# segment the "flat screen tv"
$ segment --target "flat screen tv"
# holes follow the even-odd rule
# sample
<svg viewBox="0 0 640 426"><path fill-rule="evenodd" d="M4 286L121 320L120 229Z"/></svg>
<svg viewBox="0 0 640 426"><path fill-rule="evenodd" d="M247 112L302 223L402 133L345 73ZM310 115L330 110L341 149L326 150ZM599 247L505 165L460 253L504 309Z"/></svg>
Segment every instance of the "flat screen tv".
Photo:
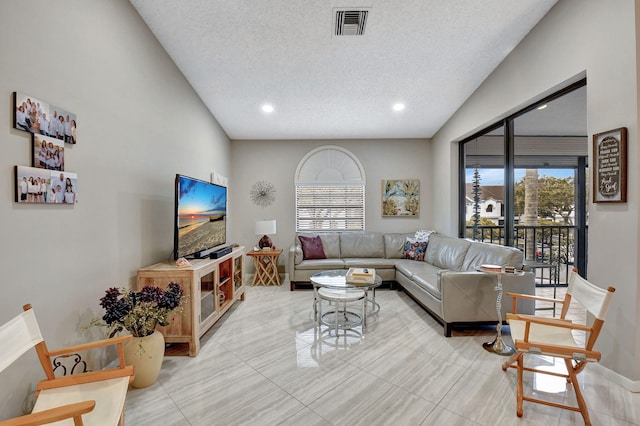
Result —
<svg viewBox="0 0 640 426"><path fill-rule="evenodd" d="M208 255L213 249L226 243L226 220L227 188L214 184L178 174L175 180L175 216L174 239L174 258L189 257L201 258Z"/></svg>

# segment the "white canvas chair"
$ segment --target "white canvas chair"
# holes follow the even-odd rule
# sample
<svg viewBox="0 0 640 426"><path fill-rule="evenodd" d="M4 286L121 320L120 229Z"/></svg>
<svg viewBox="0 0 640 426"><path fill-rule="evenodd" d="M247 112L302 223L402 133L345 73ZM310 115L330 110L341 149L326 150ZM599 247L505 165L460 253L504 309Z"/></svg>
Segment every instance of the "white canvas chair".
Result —
<svg viewBox="0 0 640 426"><path fill-rule="evenodd" d="M516 312L517 299L540 300L562 304L560 318L547 318L508 313L507 320L511 328L511 335L515 344L516 352L501 367L505 371L510 367L517 369L517 416L523 417L523 401L533 402L570 410L582 413L585 425L591 425L587 406L582 394L576 375L581 372L588 362L600 361L601 353L593 349L603 325L615 288L601 289L579 276L575 268L570 276L565 300L547 298L511 293L506 293L513 297L513 312ZM525 371L564 377L573 385L578 407L547 401L524 395L523 375ZM529 354L550 356L564 359L567 375L524 366L524 356ZM589 325L576 324L566 318L571 301L576 301L586 309L594 318ZM573 330L585 332L584 343L579 343L574 336Z"/></svg>
<svg viewBox="0 0 640 426"><path fill-rule="evenodd" d="M55 423L57 425L99 425L112 426L124 423L123 418L125 398L129 383L133 380L133 366L125 366L123 345L131 336L116 337L53 351L49 351L45 343L30 305L24 305L24 312L0 327L0 373L31 348L35 348L46 377L37 384L36 393L37 399L31 414L0 422L0 426L35 425ZM51 361L53 357L116 344L119 356L119 365L115 368L60 377L55 376Z"/></svg>

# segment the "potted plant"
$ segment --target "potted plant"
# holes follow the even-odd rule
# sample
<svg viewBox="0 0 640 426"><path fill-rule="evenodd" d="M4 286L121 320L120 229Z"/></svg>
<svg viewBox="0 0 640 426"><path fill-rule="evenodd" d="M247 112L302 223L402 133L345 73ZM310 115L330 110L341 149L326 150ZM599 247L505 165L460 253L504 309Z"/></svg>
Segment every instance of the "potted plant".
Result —
<svg viewBox="0 0 640 426"><path fill-rule="evenodd" d="M164 336L155 329L157 325L168 326L170 315L181 310L183 302L183 291L179 284L173 283L168 283L167 290L154 286L145 286L139 291L111 288L106 291L104 297L100 298L100 306L105 309L105 313L100 320L96 320L91 324L107 326L109 338L125 330L130 332L134 337L125 346L125 359L128 364L135 366L135 378L131 386L138 388L149 386L157 380L164 354Z"/></svg>

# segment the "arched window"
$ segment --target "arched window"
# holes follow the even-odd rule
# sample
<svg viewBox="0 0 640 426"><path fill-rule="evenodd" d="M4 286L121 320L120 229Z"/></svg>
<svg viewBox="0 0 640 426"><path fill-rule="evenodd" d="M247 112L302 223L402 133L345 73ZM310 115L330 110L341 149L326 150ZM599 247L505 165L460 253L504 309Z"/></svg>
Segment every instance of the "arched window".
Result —
<svg viewBox="0 0 640 426"><path fill-rule="evenodd" d="M364 230L365 184L365 176L363 167L359 161L352 153L345 149L337 146L322 146L311 151L299 162L295 176L296 200L296 231L305 231L360 230Z"/></svg>
<svg viewBox="0 0 640 426"><path fill-rule="evenodd" d="M488 204L486 208L486 212L489 213L493 212L493 206L492 204Z"/></svg>

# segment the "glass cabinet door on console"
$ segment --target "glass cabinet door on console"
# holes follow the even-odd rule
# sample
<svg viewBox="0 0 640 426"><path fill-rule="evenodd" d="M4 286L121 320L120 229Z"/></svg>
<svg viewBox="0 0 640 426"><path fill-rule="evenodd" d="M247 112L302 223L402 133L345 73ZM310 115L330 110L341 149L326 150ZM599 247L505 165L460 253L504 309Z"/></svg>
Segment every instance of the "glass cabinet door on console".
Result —
<svg viewBox="0 0 640 426"><path fill-rule="evenodd" d="M238 292L241 287L243 287L243 278L244 280L243 273L243 257L237 257L232 261L234 262L233 271L233 283L234 293Z"/></svg>
<svg viewBox="0 0 640 426"><path fill-rule="evenodd" d="M217 271L215 270L202 276L200 280L200 307L199 322L202 323L212 316L216 311L215 286L215 282L217 282L215 275Z"/></svg>

